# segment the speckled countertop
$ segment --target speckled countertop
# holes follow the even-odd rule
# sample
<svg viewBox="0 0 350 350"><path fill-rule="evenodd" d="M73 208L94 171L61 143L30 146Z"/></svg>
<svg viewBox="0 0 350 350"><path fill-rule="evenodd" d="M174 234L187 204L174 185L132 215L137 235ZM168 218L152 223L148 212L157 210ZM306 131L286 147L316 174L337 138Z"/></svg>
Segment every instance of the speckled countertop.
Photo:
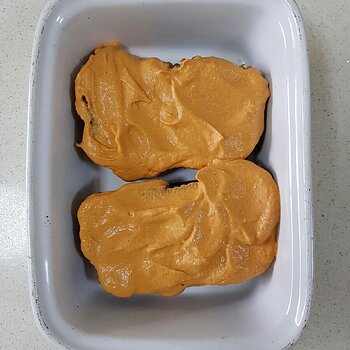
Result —
<svg viewBox="0 0 350 350"><path fill-rule="evenodd" d="M312 350L341 350L350 348L350 163L350 0L297 0L304 18L309 46L312 92L312 134L315 255L315 286L314 299L310 321L295 349ZM0 279L0 349L60 349L51 345L39 334L34 323L30 306L27 282L27 241L25 225L25 148L27 109L27 94L30 59L34 30L40 12L46 0L2 0L0 8L0 59L1 78L0 101Z"/></svg>

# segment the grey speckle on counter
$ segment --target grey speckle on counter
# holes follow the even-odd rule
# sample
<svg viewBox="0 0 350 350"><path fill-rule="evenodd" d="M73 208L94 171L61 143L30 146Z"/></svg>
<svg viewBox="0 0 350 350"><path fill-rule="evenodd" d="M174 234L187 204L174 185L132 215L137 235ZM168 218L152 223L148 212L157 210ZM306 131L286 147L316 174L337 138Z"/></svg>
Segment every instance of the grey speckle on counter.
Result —
<svg viewBox="0 0 350 350"><path fill-rule="evenodd" d="M350 350L350 123L350 0L298 0L305 23L309 48L312 92L312 135L314 214L315 270L315 290L310 320L299 342L293 349L302 350ZM0 111L0 278L0 349L63 349L49 344L39 333L35 325L30 306L27 279L27 241L25 223L25 153L27 110L27 97L31 51L35 25L46 0L2 0L0 8L0 66L1 70Z"/></svg>

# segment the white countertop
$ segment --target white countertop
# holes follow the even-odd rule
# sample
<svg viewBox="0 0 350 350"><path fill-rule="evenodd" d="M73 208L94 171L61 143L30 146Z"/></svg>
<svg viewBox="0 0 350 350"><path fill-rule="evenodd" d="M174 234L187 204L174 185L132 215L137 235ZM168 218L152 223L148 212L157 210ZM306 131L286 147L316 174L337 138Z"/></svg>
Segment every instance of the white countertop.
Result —
<svg viewBox="0 0 350 350"><path fill-rule="evenodd" d="M307 327L295 349L311 350L350 349L350 160L350 8L350 0L299 0L308 38L312 89L312 133L315 257L315 289L311 317ZM25 225L25 157L27 110L27 95L31 49L36 22L46 0L4 0L0 8L1 19L0 26L1 87L0 96L0 199L0 277L2 284L0 290L0 349L61 349L61 347L50 345L39 333L35 325L30 306L27 282L27 239Z"/></svg>

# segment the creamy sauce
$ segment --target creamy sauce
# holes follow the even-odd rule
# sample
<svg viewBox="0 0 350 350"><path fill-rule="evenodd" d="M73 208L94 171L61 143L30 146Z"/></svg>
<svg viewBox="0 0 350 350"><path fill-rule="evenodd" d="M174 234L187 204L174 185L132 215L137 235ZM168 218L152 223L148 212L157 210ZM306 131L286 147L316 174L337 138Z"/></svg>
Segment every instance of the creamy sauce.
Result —
<svg viewBox="0 0 350 350"><path fill-rule="evenodd" d="M153 177L166 170L179 167L200 169L214 159L234 159L247 157L256 145L264 129L264 112L266 100L269 96L268 82L264 79L259 71L253 68L245 69L223 59L211 57L204 58L197 56L191 59L182 60L180 64L173 66L156 58L140 58L121 50L118 43L112 42L106 46L98 47L80 71L75 81L76 107L78 113L85 123L82 141L79 145L95 163L108 167L125 180L131 180Z"/></svg>
<svg viewBox="0 0 350 350"><path fill-rule="evenodd" d="M242 282L263 273L272 263L277 251L276 232L279 219L279 193L277 185L268 172L247 160L215 160L197 173L197 182L168 189L168 182L157 180L128 184L113 192L92 195L81 204L78 213L82 251L95 267L101 284L106 291L120 297L126 297L136 294L160 294L169 296L181 293L187 286L214 285L223 285Z"/></svg>

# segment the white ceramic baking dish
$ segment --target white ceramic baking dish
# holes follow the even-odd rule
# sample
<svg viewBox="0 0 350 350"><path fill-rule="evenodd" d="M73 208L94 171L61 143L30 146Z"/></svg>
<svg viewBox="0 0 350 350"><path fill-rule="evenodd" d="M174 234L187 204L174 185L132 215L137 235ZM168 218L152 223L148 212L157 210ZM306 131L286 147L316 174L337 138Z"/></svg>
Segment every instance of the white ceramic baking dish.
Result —
<svg viewBox="0 0 350 350"><path fill-rule="evenodd" d="M126 0L62 0L49 3L40 18L35 37L32 62L29 107L27 174L28 196L28 228L30 236L30 284L32 304L36 320L44 335L70 349L105 350L152 349L205 349L270 350L287 348L297 340L308 319L313 281L310 137L310 97L308 64L304 29L298 8L292 1L282 0L188 0ZM282 204L278 254L275 264L263 275L241 285L191 288L178 297L140 296L129 299L117 299L105 293L97 282L94 271L80 254L76 210L83 199L91 193L119 187L123 182L106 169L96 166L74 147L74 142L79 141L82 124L75 115L72 100L73 78L94 47L113 39L120 40L132 53L143 56L156 56L174 63L185 57L213 55L260 68L270 82L272 94L267 107L266 133L256 159L272 172L279 184ZM194 171L180 170L166 176L177 181L192 179Z"/></svg>

